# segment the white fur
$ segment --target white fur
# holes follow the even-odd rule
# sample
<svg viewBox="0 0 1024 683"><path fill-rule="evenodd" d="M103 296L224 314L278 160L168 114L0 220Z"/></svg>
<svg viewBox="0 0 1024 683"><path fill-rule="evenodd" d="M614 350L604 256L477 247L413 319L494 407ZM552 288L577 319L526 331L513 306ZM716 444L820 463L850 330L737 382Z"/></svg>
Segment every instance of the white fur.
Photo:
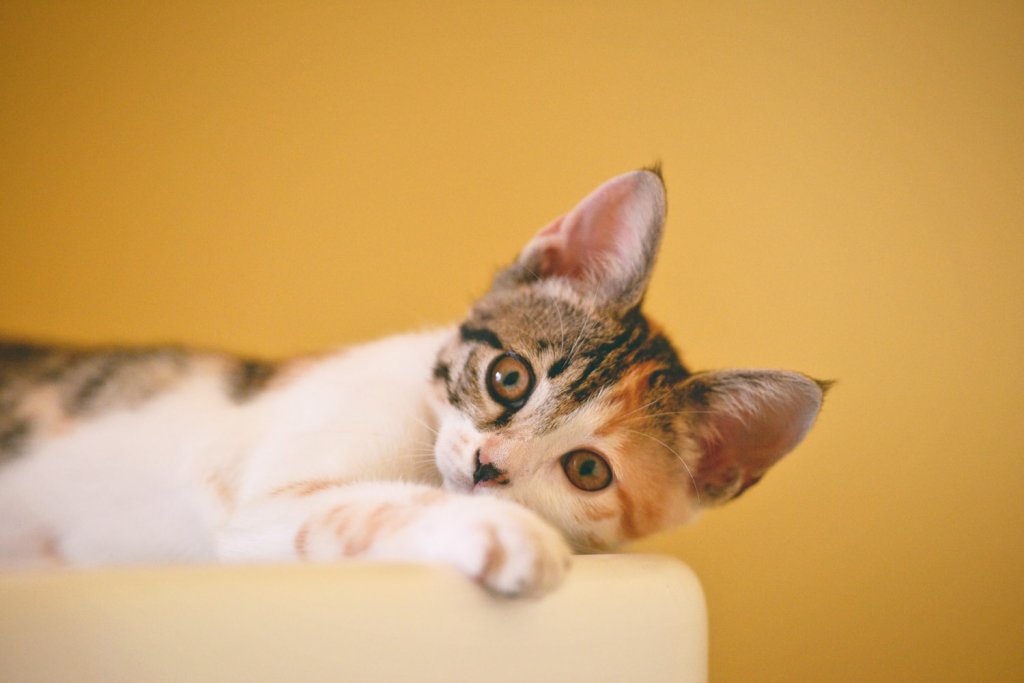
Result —
<svg viewBox="0 0 1024 683"><path fill-rule="evenodd" d="M76 565L232 560L287 561L301 559L296 538L304 526L342 505L365 517L384 505L415 507L415 498L437 490L442 481L432 456L436 418L431 403L430 373L437 351L451 333L450 329L395 337L329 355L241 405L225 395L223 378L202 367L164 393L134 409L97 416L47 440L0 471L0 558L10 563L35 563L51 555ZM569 551L560 535L531 512L507 502L452 493L422 510L407 528L376 540L360 556L388 560L441 562L455 566L501 593L543 592L557 583L567 567ZM272 495L291 484L326 480L346 483L306 496ZM344 555L342 547L326 548L308 547L311 559L337 559ZM503 561L498 568L484 566L496 556Z"/></svg>

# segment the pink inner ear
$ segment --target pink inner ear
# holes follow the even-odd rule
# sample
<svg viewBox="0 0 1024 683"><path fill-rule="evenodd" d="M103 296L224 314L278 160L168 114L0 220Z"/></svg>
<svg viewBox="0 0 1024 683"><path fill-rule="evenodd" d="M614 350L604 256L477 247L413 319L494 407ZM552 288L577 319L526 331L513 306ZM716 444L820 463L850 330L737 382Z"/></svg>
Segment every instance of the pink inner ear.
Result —
<svg viewBox="0 0 1024 683"><path fill-rule="evenodd" d="M734 497L760 480L765 473L798 443L802 435L801 430L780 422L765 421L761 416L751 416L747 422L727 413L719 413L709 420L704 436L701 440L704 456L699 463L697 479L711 493L730 492L730 497Z"/></svg>
<svg viewBox="0 0 1024 683"><path fill-rule="evenodd" d="M774 465L799 444L811 426L821 404L821 390L810 379L791 373L765 371L753 381L737 381L726 373L717 382L717 396L712 392L710 405L701 406L702 416L694 430L703 452L694 475L699 487L714 503L733 498L760 479ZM715 381L713 372L705 381Z"/></svg>
<svg viewBox="0 0 1024 683"><path fill-rule="evenodd" d="M578 278L583 276L579 266L563 256L567 251L566 238L562 231L562 226L567 216L561 216L550 223L537 234L529 247L540 251L540 256L537 268L539 276L544 277L560 276Z"/></svg>
<svg viewBox="0 0 1024 683"><path fill-rule="evenodd" d="M592 278L596 280L610 277L616 279L631 272L644 257L644 240L663 208L660 181L656 181L658 194L653 196L644 172L635 172L620 176L604 183L567 214L553 221L540 231L526 248L523 254L537 260L540 277L560 276L576 279Z"/></svg>

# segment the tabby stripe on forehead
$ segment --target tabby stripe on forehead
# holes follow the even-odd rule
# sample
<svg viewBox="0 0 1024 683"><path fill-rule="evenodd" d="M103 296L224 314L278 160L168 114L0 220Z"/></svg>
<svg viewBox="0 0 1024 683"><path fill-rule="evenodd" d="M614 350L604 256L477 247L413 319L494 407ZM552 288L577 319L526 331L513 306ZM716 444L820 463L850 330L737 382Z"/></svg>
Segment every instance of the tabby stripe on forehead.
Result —
<svg viewBox="0 0 1024 683"><path fill-rule="evenodd" d="M442 380L447 384L450 378L450 367L448 364L439 361L434 367L432 375L436 379Z"/></svg>
<svg viewBox="0 0 1024 683"><path fill-rule="evenodd" d="M453 406L459 407L467 402L471 403L479 401L481 397L479 381L479 372L476 365L476 360L478 353L478 349L472 348L466 359L461 373L454 382L450 380L446 382L448 397Z"/></svg>
<svg viewBox="0 0 1024 683"><path fill-rule="evenodd" d="M618 336L586 353L586 355L592 359L581 374L569 388L568 392L573 393L577 401L582 401L602 383L612 381L624 370L622 360L641 347L647 339L648 325L643 316L638 314L626 324L625 329ZM600 368L596 378L591 376Z"/></svg>
<svg viewBox="0 0 1024 683"><path fill-rule="evenodd" d="M438 361L432 372L433 379L443 381L449 402L454 407L460 407L463 403L455 391L452 385L450 366L446 363Z"/></svg>
<svg viewBox="0 0 1024 683"><path fill-rule="evenodd" d="M467 324L462 324L459 329L461 338L465 342L478 342L486 344L496 349L503 349L504 347L496 333L489 329L484 327L475 328L471 327Z"/></svg>
<svg viewBox="0 0 1024 683"><path fill-rule="evenodd" d="M570 358L567 356L563 356L554 362L548 370L547 375L549 379L554 379L564 372L570 366Z"/></svg>

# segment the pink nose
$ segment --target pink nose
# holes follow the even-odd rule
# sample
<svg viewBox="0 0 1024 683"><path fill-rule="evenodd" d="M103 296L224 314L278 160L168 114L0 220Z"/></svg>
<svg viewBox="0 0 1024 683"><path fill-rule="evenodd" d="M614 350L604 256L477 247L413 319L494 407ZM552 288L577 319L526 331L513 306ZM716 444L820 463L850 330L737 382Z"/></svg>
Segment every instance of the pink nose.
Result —
<svg viewBox="0 0 1024 683"><path fill-rule="evenodd" d="M491 435L484 440L480 447L482 461L486 463L489 462L493 463L501 453L503 447L506 443L506 440L500 437Z"/></svg>
<svg viewBox="0 0 1024 683"><path fill-rule="evenodd" d="M510 482L507 473L494 465L486 455L483 448L476 450L475 459L475 470L473 476L474 485L506 485Z"/></svg>

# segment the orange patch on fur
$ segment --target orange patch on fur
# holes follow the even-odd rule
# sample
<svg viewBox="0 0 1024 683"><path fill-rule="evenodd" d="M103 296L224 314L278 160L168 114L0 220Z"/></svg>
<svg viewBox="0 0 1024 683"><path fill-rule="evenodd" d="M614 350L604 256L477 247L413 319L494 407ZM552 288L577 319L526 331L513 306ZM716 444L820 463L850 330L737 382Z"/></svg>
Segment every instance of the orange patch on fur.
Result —
<svg viewBox="0 0 1024 683"><path fill-rule="evenodd" d="M364 529L361 535L355 538L350 539L344 546L342 550L342 554L347 557L357 556L363 553L369 548L373 541L373 534L368 530Z"/></svg>
<svg viewBox="0 0 1024 683"><path fill-rule="evenodd" d="M644 417L643 409L648 397L648 379L652 373L662 367L658 362L651 361L632 366L617 382L609 400L615 410L594 434L600 437L606 437L620 428L632 422L638 421Z"/></svg>
<svg viewBox="0 0 1024 683"><path fill-rule="evenodd" d="M503 568L507 559L505 550L498 538L496 530L488 525L487 529L488 545L482 569L478 577L479 581L484 582L488 581L492 576Z"/></svg>
<svg viewBox="0 0 1024 683"><path fill-rule="evenodd" d="M622 467L616 487L616 493L620 510L620 531L627 540L644 536L658 529L666 512L668 492L665 487L677 485L670 469L672 462L668 460L653 460L658 465L652 465L651 459L639 459Z"/></svg>
<svg viewBox="0 0 1024 683"><path fill-rule="evenodd" d="M441 490L428 490L424 491L418 492L412 496L411 501L413 504L418 505L427 506L436 504L442 501L447 495Z"/></svg>
<svg viewBox="0 0 1024 683"><path fill-rule="evenodd" d="M642 497L639 505L641 518L644 519L646 523L645 527L648 527L652 526L655 519L659 518L661 511L660 506L657 505L655 501L646 497ZM645 528L644 533L647 533L647 529Z"/></svg>
<svg viewBox="0 0 1024 683"><path fill-rule="evenodd" d="M306 559L308 551L308 539L310 528L310 523L307 522L301 526L296 534L294 541L294 546L297 556L301 559Z"/></svg>
<svg viewBox="0 0 1024 683"><path fill-rule="evenodd" d="M41 546L41 557L48 563L57 566L64 566L66 563L59 551L58 540L54 537L47 537L43 539Z"/></svg>
<svg viewBox="0 0 1024 683"><path fill-rule="evenodd" d="M265 389L269 391L279 389L291 383L304 375L320 361L326 356L321 354L317 354L285 360L279 365L274 373L266 383Z"/></svg>
<svg viewBox="0 0 1024 683"><path fill-rule="evenodd" d="M49 436L58 436L71 432L77 421L66 415L62 402L60 391L55 387L41 387L33 390L26 394L19 411L21 415L30 420L40 433Z"/></svg>
<svg viewBox="0 0 1024 683"><path fill-rule="evenodd" d="M346 531L351 521L351 514L349 514L350 505L337 505L327 512L324 516L322 523L324 527L332 528L336 537L341 538Z"/></svg>
<svg viewBox="0 0 1024 683"><path fill-rule="evenodd" d="M301 559L308 559L311 541L318 547L324 543L323 536L328 532L333 532L332 537L325 542L328 547L334 546L344 534L351 519L351 505L337 505L321 514L315 515L306 521L297 531L294 541L294 545L297 556ZM316 552L318 558L322 553Z"/></svg>
<svg viewBox="0 0 1024 683"><path fill-rule="evenodd" d="M584 514L587 519L597 522L609 519L615 516L616 512L613 508L607 507L600 507L595 506L586 508Z"/></svg>
<svg viewBox="0 0 1024 683"><path fill-rule="evenodd" d="M359 535L349 540L344 549L344 554L347 556L363 554L379 537L393 534L406 526L416 517L417 509L402 506L386 504L376 507L363 521Z"/></svg>
<svg viewBox="0 0 1024 683"><path fill-rule="evenodd" d="M391 506L382 505L372 511L363 522L359 535L349 540L344 549L345 556L359 555L367 550L374 540L384 517Z"/></svg>
<svg viewBox="0 0 1024 683"><path fill-rule="evenodd" d="M341 479L317 479L290 483L275 490L270 493L271 496L286 495L298 497L302 497L314 494L326 489L345 485L348 481Z"/></svg>
<svg viewBox="0 0 1024 683"><path fill-rule="evenodd" d="M384 503L375 505L355 502L339 504L320 514L315 515L300 528L295 537L295 549L301 560L308 557L311 544L316 548L314 555L319 557L327 547L328 554L348 557L362 555L380 538L399 532L414 521L424 508L438 502L446 496L442 491L424 491L416 494L409 504ZM274 492L292 495L308 495L345 482L326 480L315 480L310 482L297 482Z"/></svg>
<svg viewBox="0 0 1024 683"><path fill-rule="evenodd" d="M637 524L636 511L632 498L627 493L621 485L619 485L616 492L620 507L620 522L623 535L629 538L637 538L640 534Z"/></svg>
<svg viewBox="0 0 1024 683"><path fill-rule="evenodd" d="M230 508L234 506L235 500L234 492L223 473L214 471L209 473L206 479L206 483L213 492L218 501L225 507Z"/></svg>
<svg viewBox="0 0 1024 683"><path fill-rule="evenodd" d="M607 548L607 544L595 534L588 533L583 536L582 540L585 545L581 550L584 552L594 552L604 550Z"/></svg>

